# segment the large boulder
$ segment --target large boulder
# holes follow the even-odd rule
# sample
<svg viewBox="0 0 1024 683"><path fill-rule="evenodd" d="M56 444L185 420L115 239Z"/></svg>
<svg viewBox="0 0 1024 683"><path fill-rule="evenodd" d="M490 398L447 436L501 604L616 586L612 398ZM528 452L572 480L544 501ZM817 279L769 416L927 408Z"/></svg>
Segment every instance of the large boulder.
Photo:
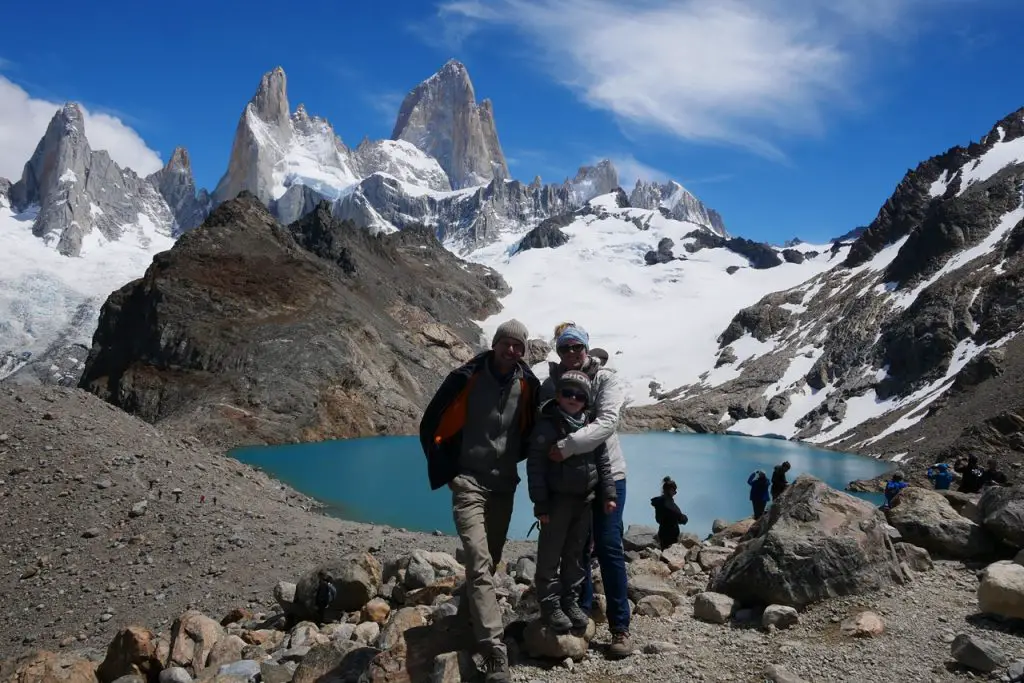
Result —
<svg viewBox="0 0 1024 683"><path fill-rule="evenodd" d="M380 589L382 577L382 569L378 560L368 553L352 553L334 561L329 562L310 571L302 577L296 586L294 601L291 605L289 612L294 618L314 620L318 618L318 611L316 607L316 595L319 584L319 572L325 572L337 590L336 596L326 612L325 618L329 620L336 619L341 613L358 611L376 595Z"/></svg>
<svg viewBox="0 0 1024 683"><path fill-rule="evenodd" d="M589 621L585 631L581 634L568 633L560 634L554 632L538 620L534 620L527 625L523 633L523 642L525 651L532 657L540 659L552 659L558 661L564 661L567 657L579 662L585 657L590 643L596 632L596 627L593 621Z"/></svg>
<svg viewBox="0 0 1024 683"><path fill-rule="evenodd" d="M0 682L7 683L96 683L95 671L96 664L71 654L58 654L47 651L34 651L16 659L0 660Z"/></svg>
<svg viewBox="0 0 1024 683"><path fill-rule="evenodd" d="M142 626L130 626L119 631L108 646L105 658L96 671L96 677L100 683L111 683L118 678L129 675L141 675L155 682L162 666L157 657L156 637L153 632Z"/></svg>
<svg viewBox="0 0 1024 683"><path fill-rule="evenodd" d="M226 631L217 621L194 610L188 610L172 623L170 649L167 666L179 666L187 669L196 674L206 667L210 654L219 641L226 636Z"/></svg>
<svg viewBox="0 0 1024 683"><path fill-rule="evenodd" d="M1016 550L1024 548L1024 484L1011 487L992 486L985 489L978 504L980 517L985 528L998 540Z"/></svg>
<svg viewBox="0 0 1024 683"><path fill-rule="evenodd" d="M979 608L982 612L1010 618L1024 619L1024 567L1012 561L1001 561L988 566L983 573L978 590L978 598Z"/></svg>
<svg viewBox="0 0 1024 683"><path fill-rule="evenodd" d="M938 492L909 486L900 493L899 504L885 512L889 523L899 531L904 541L925 549L934 557L957 559L971 559L991 556L995 548L993 539L982 527L956 512L946 497Z"/></svg>
<svg viewBox="0 0 1024 683"><path fill-rule="evenodd" d="M801 607L820 600L845 595L855 595L902 583L903 577L892 541L886 531L887 525L880 511L872 504L831 488L821 481L803 474L793 482L751 531L751 536L739 546L709 583L708 589L729 595L744 604L778 604Z"/></svg>

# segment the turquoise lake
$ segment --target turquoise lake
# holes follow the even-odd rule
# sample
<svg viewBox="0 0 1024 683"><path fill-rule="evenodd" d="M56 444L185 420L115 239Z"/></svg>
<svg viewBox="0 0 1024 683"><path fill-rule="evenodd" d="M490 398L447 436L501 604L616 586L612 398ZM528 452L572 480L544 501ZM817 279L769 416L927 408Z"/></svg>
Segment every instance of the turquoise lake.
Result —
<svg viewBox="0 0 1024 683"><path fill-rule="evenodd" d="M710 532L713 519L735 520L752 515L746 478L757 468L770 473L775 464L790 460L789 481L806 472L841 490L852 480L877 476L893 468L892 464L865 457L818 449L786 440L734 436L661 433L620 435L628 466L625 524L654 524L650 498L659 494L661 479L668 474L680 485L676 501L690 519L684 530L703 536ZM426 463L417 438L411 437L378 437L304 444L239 448L230 454L238 460L258 467L305 494L324 502L330 514L347 519L389 525L417 531L454 533L448 489L431 491L427 480ZM510 538L524 539L533 521L522 462ZM854 494L880 504L880 494Z"/></svg>

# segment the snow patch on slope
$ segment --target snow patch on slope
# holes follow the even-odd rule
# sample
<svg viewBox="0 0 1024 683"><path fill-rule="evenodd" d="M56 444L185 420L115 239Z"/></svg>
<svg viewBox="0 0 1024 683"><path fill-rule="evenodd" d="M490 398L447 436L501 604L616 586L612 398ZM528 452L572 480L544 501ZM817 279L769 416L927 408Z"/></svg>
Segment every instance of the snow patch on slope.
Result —
<svg viewBox="0 0 1024 683"><path fill-rule="evenodd" d="M666 236L677 242L676 255L684 255L680 247L684 234L705 228L692 223L665 218L657 211L630 208L618 209L614 193L590 201L600 215L579 216L564 231L571 240L559 248L532 249L509 256L521 235L512 235L469 254L468 259L496 268L513 290L503 301L504 310L480 323L488 338L502 321L514 316L526 324L532 335L548 339L557 323L573 319L589 331L592 345L607 349L611 355L609 365L615 368L627 385L629 400L636 405L652 403L650 384L655 381L663 391L697 382L705 369L713 367L719 350L717 337L740 308L754 304L767 292L790 288L837 264L842 255L829 259L828 247L822 246L819 255L798 265L789 263L763 270L747 268L747 259L726 249L704 249L684 259L649 267L643 257ZM748 356L764 352L760 345L751 344ZM631 218L650 224L648 230L639 230ZM742 266L731 276L725 270L730 266Z"/></svg>

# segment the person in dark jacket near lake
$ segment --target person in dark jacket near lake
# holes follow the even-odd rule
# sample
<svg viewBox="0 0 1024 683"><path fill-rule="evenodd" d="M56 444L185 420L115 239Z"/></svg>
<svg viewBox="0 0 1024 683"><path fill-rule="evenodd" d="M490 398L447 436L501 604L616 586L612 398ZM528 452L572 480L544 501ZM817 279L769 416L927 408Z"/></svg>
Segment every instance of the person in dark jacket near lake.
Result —
<svg viewBox="0 0 1024 683"><path fill-rule="evenodd" d="M752 505L754 518L758 520L764 513L770 498L769 493L770 482L765 472L761 470L757 470L748 477L747 483L750 487L750 498Z"/></svg>
<svg viewBox="0 0 1024 683"><path fill-rule="evenodd" d="M776 500L788 486L786 475L792 467L789 461L785 461L781 464L775 467L771 479L771 496L772 500Z"/></svg>
<svg viewBox="0 0 1024 683"><path fill-rule="evenodd" d="M683 513L675 502L674 497L678 490L677 485L669 476L663 478L662 489L662 494L651 499L651 504L655 509L655 520L659 526L657 537L660 546L663 550L679 541L680 535L680 524L688 523L688 517Z"/></svg>
<svg viewBox="0 0 1024 683"><path fill-rule="evenodd" d="M502 619L493 582L494 569L500 561L512 514L515 491L519 482L516 464L526 458L528 440L538 406L539 382L523 360L528 334L527 327L515 319L499 325L490 350L478 355L449 374L427 407L420 423L420 442L426 457L430 485L433 491L447 485L451 491L454 523L466 554L466 603L477 645L484 657L487 683L503 683L510 680Z"/></svg>
<svg viewBox="0 0 1024 683"><path fill-rule="evenodd" d="M978 457L972 454L968 458L966 463L959 459L954 465L954 471L961 475L961 480L957 491L964 493L976 493L980 492L983 485L984 470L980 467Z"/></svg>
<svg viewBox="0 0 1024 683"><path fill-rule="evenodd" d="M578 604L579 590L585 578L583 559L595 505L605 514L616 509L616 492L606 445L600 444L595 450L556 462L550 460L549 453L554 443L587 425L586 408L591 398L591 382L584 372L567 370L558 378L556 398L543 404L536 424L530 437L527 467L529 491L535 515L540 525L535 582L542 620L557 633L585 629L590 617Z"/></svg>

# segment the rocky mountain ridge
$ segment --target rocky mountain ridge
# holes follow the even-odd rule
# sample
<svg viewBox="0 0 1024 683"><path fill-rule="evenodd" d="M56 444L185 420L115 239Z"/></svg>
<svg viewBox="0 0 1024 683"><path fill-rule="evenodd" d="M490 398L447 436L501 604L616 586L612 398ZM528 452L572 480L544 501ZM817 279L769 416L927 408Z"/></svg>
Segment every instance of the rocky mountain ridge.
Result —
<svg viewBox="0 0 1024 683"><path fill-rule="evenodd" d="M481 333L473 322L500 310L497 297L508 292L502 277L484 267L465 263L444 249L428 229L410 229L378 236L333 216L328 202L287 227L280 225L256 196L246 192L218 206L201 226L183 235L170 250L158 254L144 276L113 293L102 310L80 385L134 415L159 424L169 424L209 442L232 446L244 443L274 443L414 432L421 412L445 372L471 356Z"/></svg>
<svg viewBox="0 0 1024 683"><path fill-rule="evenodd" d="M719 337L720 355L717 367L706 372L700 384L679 388L679 400L636 410L634 425L686 425L697 430L779 435L846 450L883 455L905 464L976 452L991 454L1004 463L1024 460L1017 406L995 398L1019 394L1020 339L1016 338L1024 323L1020 306L1024 268L1024 109L1003 118L979 143L953 148L910 169L872 223L855 238L840 265L790 289L770 294L753 306L739 312Z"/></svg>

